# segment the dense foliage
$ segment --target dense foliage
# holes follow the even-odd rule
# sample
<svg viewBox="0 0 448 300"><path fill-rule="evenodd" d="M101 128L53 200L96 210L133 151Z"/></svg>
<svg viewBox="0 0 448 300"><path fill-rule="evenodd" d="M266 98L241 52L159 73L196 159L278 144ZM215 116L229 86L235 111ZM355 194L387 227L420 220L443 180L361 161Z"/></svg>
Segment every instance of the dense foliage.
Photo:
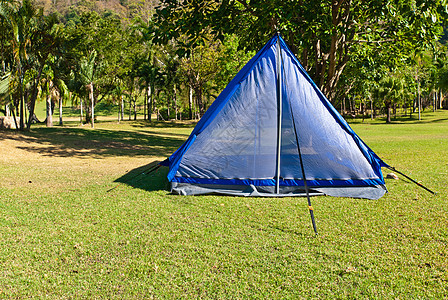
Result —
<svg viewBox="0 0 448 300"><path fill-rule="evenodd" d="M19 128L24 129L37 120L34 111L36 101L47 101L47 125L52 127L52 115L57 105L62 115L62 106L68 103L78 108L81 122L95 122L95 105L101 102L119 106L119 119L125 119L125 111L133 120L143 111L144 118L150 120L154 113L158 119L179 119L200 117L226 84L259 48L277 31L281 33L310 75L331 101L344 113L368 115L387 114L387 122L399 107L406 114L431 105L434 109L443 107L444 90L448 87L448 69L442 29L448 14L447 2L438 0L424 1L339 1L333 0L311 1L247 1L239 0L217 1L181 1L177 0L104 2L78 1L73 7L64 2L55 2L24 0L0 0L0 98L4 113L13 115Z"/></svg>

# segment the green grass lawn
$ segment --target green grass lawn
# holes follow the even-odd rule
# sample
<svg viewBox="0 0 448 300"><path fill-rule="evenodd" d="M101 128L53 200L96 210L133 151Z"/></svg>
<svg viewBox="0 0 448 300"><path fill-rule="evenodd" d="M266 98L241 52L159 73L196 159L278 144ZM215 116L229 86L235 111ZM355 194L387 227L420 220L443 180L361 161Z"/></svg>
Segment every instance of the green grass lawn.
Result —
<svg viewBox="0 0 448 300"><path fill-rule="evenodd" d="M153 162L162 160L176 150L188 136L195 124L128 122L97 122L94 130L67 121L65 127L46 128L41 125L34 126L30 132L21 134L10 131L0 131L0 269L0 298L105 298L135 299L166 298L323 298L442 299L448 297L448 142L448 110L423 114L423 121L401 119L387 125L380 121L352 121L352 128L385 161L438 193L434 196L406 180L385 180L390 192L377 201L351 198L312 197L319 236L314 236L305 198L247 198L216 196L178 196L169 194L163 168L151 175L135 176Z"/></svg>

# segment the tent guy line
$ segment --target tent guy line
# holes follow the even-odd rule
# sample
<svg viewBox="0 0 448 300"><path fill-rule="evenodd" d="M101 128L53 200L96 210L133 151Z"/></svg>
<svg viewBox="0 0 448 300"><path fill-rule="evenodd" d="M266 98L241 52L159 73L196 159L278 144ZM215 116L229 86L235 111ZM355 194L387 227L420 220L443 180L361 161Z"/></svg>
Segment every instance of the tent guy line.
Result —
<svg viewBox="0 0 448 300"><path fill-rule="evenodd" d="M403 176L407 179L414 183L420 187L424 189L434 195L437 193L433 191L416 181L403 173L399 171L394 167L389 166L387 168Z"/></svg>

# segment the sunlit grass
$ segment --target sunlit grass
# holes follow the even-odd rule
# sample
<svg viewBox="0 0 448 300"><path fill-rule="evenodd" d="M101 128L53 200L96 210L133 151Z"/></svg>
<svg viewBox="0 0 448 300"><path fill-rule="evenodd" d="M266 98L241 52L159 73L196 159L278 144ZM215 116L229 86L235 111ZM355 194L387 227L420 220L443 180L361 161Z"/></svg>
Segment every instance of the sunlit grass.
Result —
<svg viewBox="0 0 448 300"><path fill-rule="evenodd" d="M0 168L2 172L0 183L0 298L140 298L408 298L429 298L442 299L448 295L448 193L446 189L448 170L448 112L424 113L422 122L403 120L387 125L381 120L351 122L353 128L368 145L385 161L438 193L434 196L406 180L387 180L388 194L376 201L358 199L327 197L312 197L319 234L315 238L305 198L246 198L213 196L183 197L169 194L165 180L166 170L161 169L150 175L139 175L149 164L164 159L180 146L194 126L191 122L176 124L133 122L98 122L93 130L74 121L65 127L46 128L41 125L34 126L30 133L0 132Z"/></svg>

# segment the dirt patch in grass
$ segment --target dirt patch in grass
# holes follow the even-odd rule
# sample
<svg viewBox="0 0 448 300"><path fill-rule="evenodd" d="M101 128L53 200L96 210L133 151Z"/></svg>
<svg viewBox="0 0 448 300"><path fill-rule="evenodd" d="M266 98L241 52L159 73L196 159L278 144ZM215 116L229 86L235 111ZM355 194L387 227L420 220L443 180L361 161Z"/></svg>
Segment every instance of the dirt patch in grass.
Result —
<svg viewBox="0 0 448 300"><path fill-rule="evenodd" d="M0 183L0 187L9 188L28 189L33 188L46 193L56 193L61 191L84 187L93 184L112 184L117 179L132 171L157 161L163 160L180 146L187 136L183 134L166 132L156 133L150 127L147 131L139 127L139 131L110 129L68 128L49 128L41 127L28 132L0 131L1 150L0 163L4 172L14 173L14 176L5 176Z"/></svg>

